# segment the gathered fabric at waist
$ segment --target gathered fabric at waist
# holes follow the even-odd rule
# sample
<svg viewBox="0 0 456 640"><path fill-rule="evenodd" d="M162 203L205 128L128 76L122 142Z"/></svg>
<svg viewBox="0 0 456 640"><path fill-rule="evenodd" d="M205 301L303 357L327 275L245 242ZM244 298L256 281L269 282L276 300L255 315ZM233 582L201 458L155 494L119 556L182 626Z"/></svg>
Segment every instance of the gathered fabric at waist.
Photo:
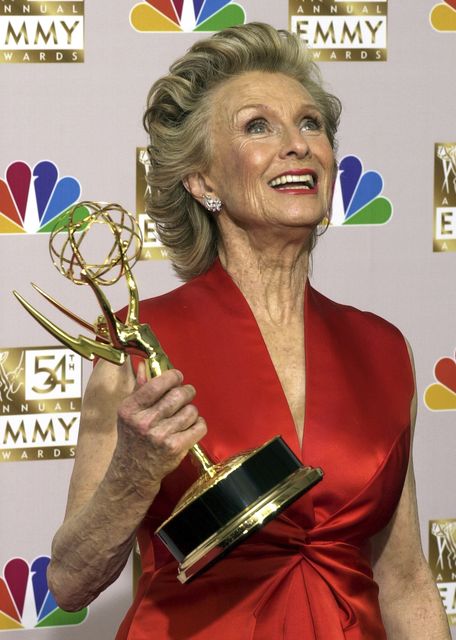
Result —
<svg viewBox="0 0 456 640"><path fill-rule="evenodd" d="M369 562L360 547L344 541L321 540L309 530L305 530L288 518L281 516L241 545L226 558L190 583L182 586L176 579L177 566L174 561L168 562L153 573L145 573L142 578L140 601L135 605L119 631L117 640L146 640L153 628L156 640L211 640L215 637L222 640L385 640L386 636L381 621L378 602L378 588L373 579Z"/></svg>

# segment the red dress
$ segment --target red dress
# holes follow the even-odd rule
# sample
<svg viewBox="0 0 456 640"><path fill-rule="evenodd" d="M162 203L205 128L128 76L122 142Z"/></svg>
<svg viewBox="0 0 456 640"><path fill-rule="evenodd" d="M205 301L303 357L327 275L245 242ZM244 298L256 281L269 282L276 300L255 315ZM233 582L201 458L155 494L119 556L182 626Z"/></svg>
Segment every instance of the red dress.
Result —
<svg viewBox="0 0 456 640"><path fill-rule="evenodd" d="M222 459L262 444L279 433L305 464L324 468L324 480L211 569L187 585L176 581L177 563L153 534L194 479L195 470L188 456L177 470L165 479L160 493L138 532L144 571L135 601L118 631L117 640L381 640L386 638L378 603L378 588L372 577L368 539L388 523L398 503L408 463L410 432L410 407L414 386L407 348L400 332L380 317L332 302L306 284L305 299L306 403L303 446L301 451L288 404L258 327L245 298L218 262L206 273L170 293L141 303L141 322L149 322L172 362L197 389L196 403L209 428L203 444L213 459Z"/></svg>

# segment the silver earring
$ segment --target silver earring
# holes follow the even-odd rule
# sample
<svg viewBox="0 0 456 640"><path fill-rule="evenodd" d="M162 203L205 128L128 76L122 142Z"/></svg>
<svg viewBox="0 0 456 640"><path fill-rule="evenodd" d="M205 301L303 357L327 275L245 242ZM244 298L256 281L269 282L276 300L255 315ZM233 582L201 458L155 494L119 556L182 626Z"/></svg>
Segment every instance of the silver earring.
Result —
<svg viewBox="0 0 456 640"><path fill-rule="evenodd" d="M222 206L222 202L217 196L213 197L204 193L203 198L203 204L205 208L209 211L213 213L217 213L221 211Z"/></svg>

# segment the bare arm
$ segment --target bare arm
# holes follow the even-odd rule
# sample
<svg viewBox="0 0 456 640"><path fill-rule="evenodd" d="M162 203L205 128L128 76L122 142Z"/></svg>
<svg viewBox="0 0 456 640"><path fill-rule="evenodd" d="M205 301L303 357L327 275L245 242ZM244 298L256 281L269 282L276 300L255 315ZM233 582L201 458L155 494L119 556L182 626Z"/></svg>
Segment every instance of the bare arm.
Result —
<svg viewBox="0 0 456 640"><path fill-rule="evenodd" d="M406 480L400 501L394 516L388 526L373 539L374 576L380 588L380 604L384 623L389 640L450 640L450 633L440 597L428 565L422 551L418 518L415 485L412 460L410 460ZM411 408L412 426L415 422L416 412L416 393Z"/></svg>
<svg viewBox="0 0 456 640"><path fill-rule="evenodd" d="M195 393L193 387L182 384L182 375L174 369L150 381L145 380L144 368L140 367L136 384L129 364L119 368L101 361L95 368L88 385L84 398L77 452L69 493L67 509L64 522L54 538L48 576L49 585L59 605L66 610L77 610L89 604L97 595L117 578L126 562L132 546L136 530L158 492L162 478L176 468L188 451L206 432L204 421L198 417L196 408L190 403Z"/></svg>

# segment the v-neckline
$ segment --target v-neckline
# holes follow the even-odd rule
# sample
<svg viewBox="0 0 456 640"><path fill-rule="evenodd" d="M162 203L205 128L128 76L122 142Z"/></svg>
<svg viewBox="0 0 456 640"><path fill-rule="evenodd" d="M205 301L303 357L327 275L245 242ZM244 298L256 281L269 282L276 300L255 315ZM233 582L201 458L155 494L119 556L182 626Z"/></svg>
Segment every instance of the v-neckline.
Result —
<svg viewBox="0 0 456 640"><path fill-rule="evenodd" d="M278 399L287 418L287 429L281 434L286 442L295 453L299 454L300 459L304 460L305 446L308 440L307 432L309 427L308 412L309 370L309 363L308 324L309 320L308 303L310 285L308 277L303 285L304 291L303 329L304 333L304 409L302 438L300 442L293 415L286 395L257 320L247 300L239 287L230 275L223 267L218 258L214 264L213 270L230 284L235 298L243 308L241 310L254 329L265 356L271 377L274 381L273 387L277 388Z"/></svg>

